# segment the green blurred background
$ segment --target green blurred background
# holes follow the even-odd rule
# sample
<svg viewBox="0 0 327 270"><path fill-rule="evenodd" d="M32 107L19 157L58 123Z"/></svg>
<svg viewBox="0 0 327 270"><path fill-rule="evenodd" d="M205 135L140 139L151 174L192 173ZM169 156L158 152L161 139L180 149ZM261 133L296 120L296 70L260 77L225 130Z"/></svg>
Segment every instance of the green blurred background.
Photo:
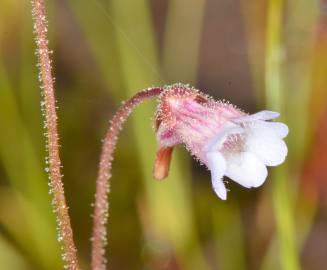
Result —
<svg viewBox="0 0 327 270"><path fill-rule="evenodd" d="M76 242L83 269L89 269L90 255L91 217L100 147L110 119L122 100L149 86L170 84L176 82L189 83L218 99L226 99L251 113L265 108L282 112L282 120L290 126L290 133L287 139L289 153L286 164L270 170L269 178L262 188L247 190L232 182L228 184L231 191L226 202L219 200L212 190L209 172L194 162L182 146L174 153L170 177L164 182L155 181L151 175L156 146L152 124L155 102L148 102L136 110L122 133L114 160L108 231L108 247L109 269L202 269L325 270L327 259L327 1L323 0L131 0L46 0L56 89L65 188ZM0 270L62 269L62 265L54 215L51 210L51 197L48 192L45 158L43 119L40 110L41 96L39 86L29 0L1 0L0 7Z"/></svg>

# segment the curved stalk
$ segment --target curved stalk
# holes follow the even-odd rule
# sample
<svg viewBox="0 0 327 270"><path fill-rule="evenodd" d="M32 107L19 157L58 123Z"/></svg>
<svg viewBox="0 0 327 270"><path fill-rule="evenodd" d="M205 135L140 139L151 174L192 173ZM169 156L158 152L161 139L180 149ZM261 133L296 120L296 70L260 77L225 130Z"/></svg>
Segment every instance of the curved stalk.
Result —
<svg viewBox="0 0 327 270"><path fill-rule="evenodd" d="M96 189L93 222L92 247L92 270L105 270L106 268L105 249L107 237L106 227L108 216L109 207L108 198L108 194L110 190L109 180L111 177L111 171L114 152L118 138L120 132L124 123L134 108L142 102L147 99L158 96L162 93L163 88L158 88L150 88L137 93L119 108L110 123L110 126L103 142L102 150L100 160L96 185Z"/></svg>

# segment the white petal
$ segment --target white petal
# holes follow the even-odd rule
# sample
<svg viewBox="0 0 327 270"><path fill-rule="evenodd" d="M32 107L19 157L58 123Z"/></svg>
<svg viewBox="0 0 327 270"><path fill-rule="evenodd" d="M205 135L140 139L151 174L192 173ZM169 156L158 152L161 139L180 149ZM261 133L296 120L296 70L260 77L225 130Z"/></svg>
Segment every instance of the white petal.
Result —
<svg viewBox="0 0 327 270"><path fill-rule="evenodd" d="M276 129L266 125L268 123L261 123L259 122L255 123L248 128L247 134L245 142L245 150L253 153L257 155L260 160L267 166L276 166L284 162L287 155L288 150L286 145L284 141L280 137L285 134L285 130L279 129L279 135Z"/></svg>
<svg viewBox="0 0 327 270"><path fill-rule="evenodd" d="M240 134L244 133L244 129L234 124L231 123L228 125L219 132L210 142L206 144L203 150L203 151L208 152L213 152L219 150L220 146L221 147L228 136L234 134Z"/></svg>
<svg viewBox="0 0 327 270"><path fill-rule="evenodd" d="M227 196L227 191L222 179L225 173L226 169L226 162L224 158L221 154L221 153L217 151L215 152L209 152L207 153L208 167L211 172L211 176L212 184L214 190L218 197L222 199L222 200L226 200Z"/></svg>
<svg viewBox="0 0 327 270"><path fill-rule="evenodd" d="M264 124L268 126L268 128L269 128L273 129L276 134L281 138L285 138L288 134L289 130L287 125L283 123L277 122L263 122Z"/></svg>
<svg viewBox="0 0 327 270"><path fill-rule="evenodd" d="M265 165L253 154L249 152L240 152L242 153L228 155L227 160L227 169L225 175L229 177L232 180L238 183L243 186L248 188L261 186L264 182L267 176L267 169Z"/></svg>
<svg viewBox="0 0 327 270"><path fill-rule="evenodd" d="M253 122L259 120L270 120L278 117L281 115L277 112L269 111L264 110L266 111L261 111L251 115L248 115L234 119L233 118L233 122L238 123L249 122Z"/></svg>

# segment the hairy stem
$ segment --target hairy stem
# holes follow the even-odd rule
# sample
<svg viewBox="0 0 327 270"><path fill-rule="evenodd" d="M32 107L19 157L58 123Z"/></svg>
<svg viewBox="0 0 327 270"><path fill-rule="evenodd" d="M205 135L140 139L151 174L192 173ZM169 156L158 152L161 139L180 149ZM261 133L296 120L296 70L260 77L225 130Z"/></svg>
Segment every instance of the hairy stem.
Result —
<svg viewBox="0 0 327 270"><path fill-rule="evenodd" d="M79 269L76 248L73 240L73 236L68 209L65 198L61 172L61 163L59 153L59 139L57 127L57 120L53 79L51 72L51 61L49 55L47 33L47 25L44 1L42 0L32 0L32 13L34 21L34 30L36 35L37 55L38 53L39 62L38 66L40 71L39 77L42 84L42 94L44 98L42 103L45 116L45 124L47 131L47 143L50 183L50 188L53 195L53 205L57 218L59 236L58 238L63 244L63 258L67 264L65 267L72 270L76 270Z"/></svg>
<svg viewBox="0 0 327 270"><path fill-rule="evenodd" d="M92 270L106 270L105 248L107 236L106 227L108 216L109 207L108 198L108 194L110 190L109 180L111 176L111 170L113 158L113 155L119 134L125 121L133 109L143 101L149 98L155 97L161 94L164 88L151 88L142 91L136 94L120 107L110 123L110 126L103 143L99 166L96 188L93 223L92 248Z"/></svg>

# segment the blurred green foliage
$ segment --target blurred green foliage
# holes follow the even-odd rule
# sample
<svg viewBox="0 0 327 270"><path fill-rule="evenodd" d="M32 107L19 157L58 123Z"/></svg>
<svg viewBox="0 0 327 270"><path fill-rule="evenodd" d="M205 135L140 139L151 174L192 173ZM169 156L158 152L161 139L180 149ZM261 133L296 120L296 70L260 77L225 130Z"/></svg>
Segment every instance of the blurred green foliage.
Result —
<svg viewBox="0 0 327 270"><path fill-rule="evenodd" d="M193 162L184 149L178 149L174 154L170 176L163 182L154 181L151 174L156 148L155 135L151 125L155 102L147 102L135 111L121 136L114 161L108 230L108 247L109 269L323 269L326 261L312 257L312 253L327 252L327 247L315 242L313 237L318 222L323 222L326 194L318 192L321 188L302 176L315 145L315 130L319 128L319 122L327 102L327 18L325 1L287 0L248 1L208 0L151 0L68 0L47 1L50 42L55 75L65 188L82 269L89 269L92 203L94 198L96 172L102 139L108 126L108 122L121 101L146 87L173 83L177 81L191 84L215 97L238 102L238 106L254 111L264 107L282 112L283 119L290 127L288 142L290 153L285 166L272 170L267 183L257 190L245 190L234 184L228 184L232 191L227 202L220 201L211 190L210 175L202 168ZM40 109L41 96L39 86L29 1L13 0L2 0L0 13L0 269L62 269L60 245L57 241L55 218L51 210L51 197L48 193L45 160L43 119ZM317 236L326 238L326 228ZM306 252L308 243L315 252ZM306 192L309 184L315 192Z"/></svg>

